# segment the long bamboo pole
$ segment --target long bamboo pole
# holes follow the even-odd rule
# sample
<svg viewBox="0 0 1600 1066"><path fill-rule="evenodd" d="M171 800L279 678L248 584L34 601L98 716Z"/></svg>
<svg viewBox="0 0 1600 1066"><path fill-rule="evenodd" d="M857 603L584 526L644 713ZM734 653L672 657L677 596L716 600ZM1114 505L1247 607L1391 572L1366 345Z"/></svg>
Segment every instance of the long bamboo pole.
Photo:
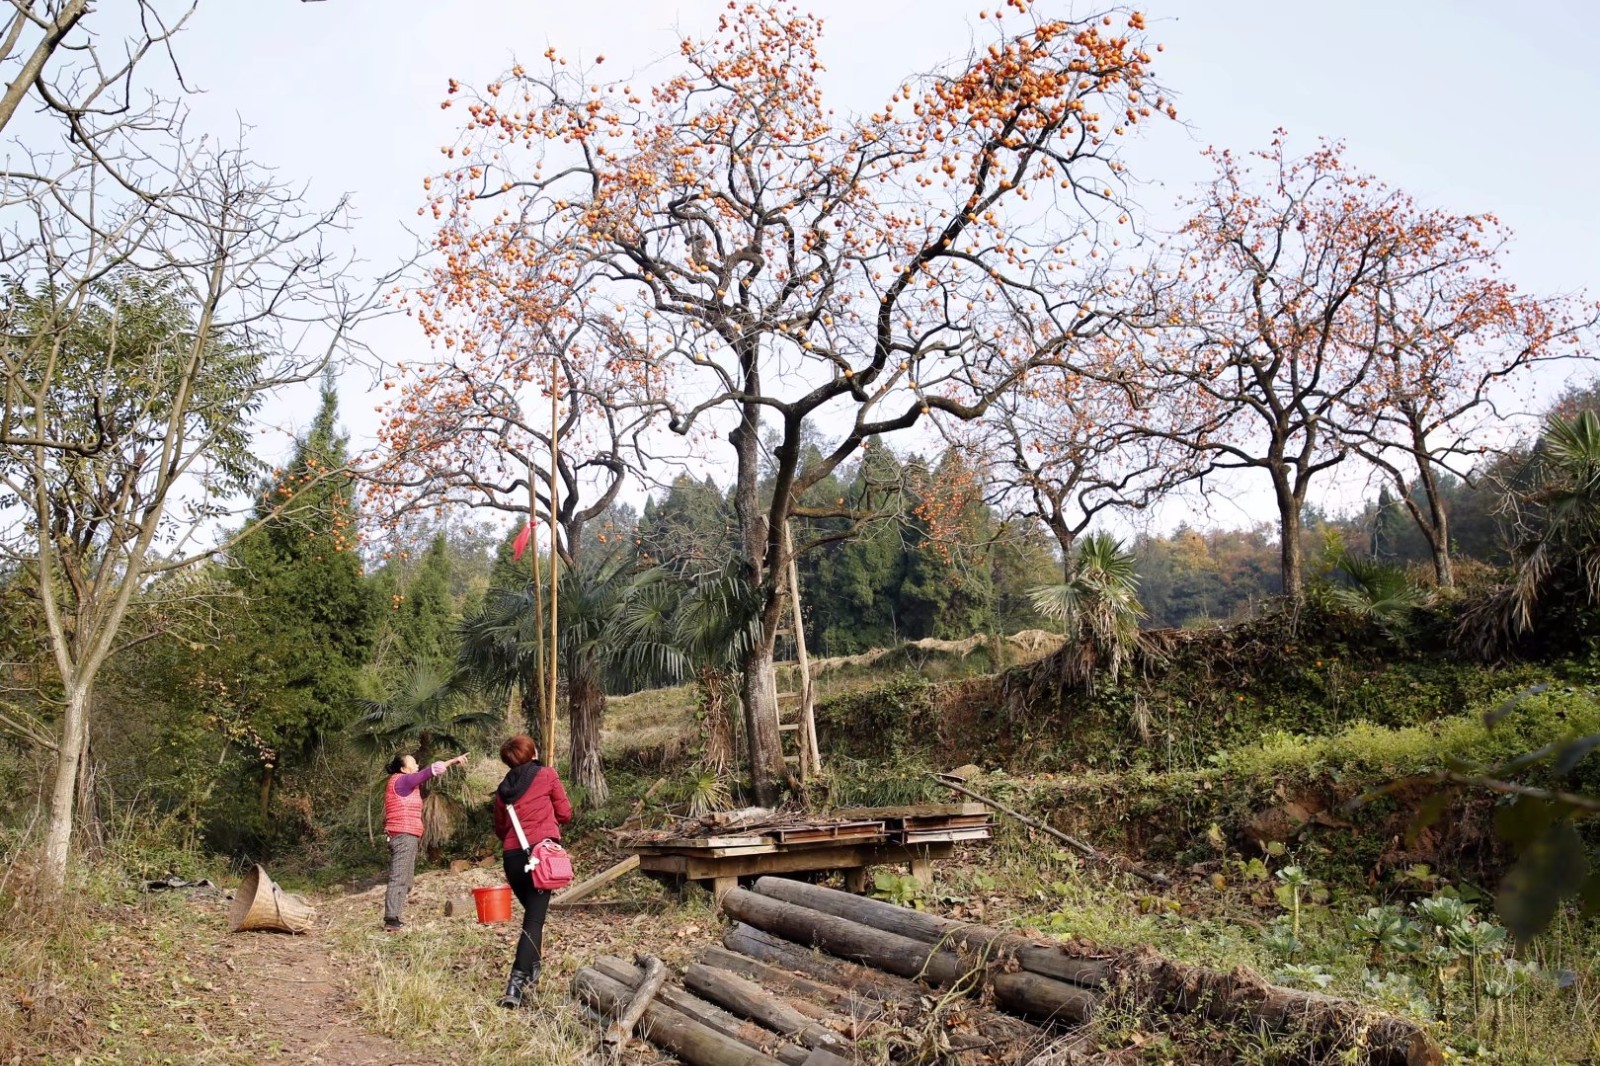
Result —
<svg viewBox="0 0 1600 1066"><path fill-rule="evenodd" d="M1059 840L1088 858L1115 866L1120 866L1139 878L1162 887L1169 887L1172 881L1164 875L1127 860L1115 859L1090 845L1055 828L1021 813L1013 808L967 788L960 779L947 774L934 772L929 775L946 787L1009 816L1025 825L1045 833Z"/></svg>
<svg viewBox="0 0 1600 1066"><path fill-rule="evenodd" d="M546 738L544 729L546 720L544 675L544 655L543 594L540 566L540 556L536 541L537 500L536 487L536 467L530 450L528 465L528 509L529 554L531 569L531 608L534 652L529 661L529 675L526 681L527 691L532 693L535 718L527 723L529 731L537 733L541 749L550 738Z"/></svg>
<svg viewBox="0 0 1600 1066"><path fill-rule="evenodd" d="M555 720L556 716L559 639L558 616L558 572L559 454L559 367L552 361L551 402L550 533L550 638L548 684L545 730L547 737L544 757L554 766Z"/></svg>

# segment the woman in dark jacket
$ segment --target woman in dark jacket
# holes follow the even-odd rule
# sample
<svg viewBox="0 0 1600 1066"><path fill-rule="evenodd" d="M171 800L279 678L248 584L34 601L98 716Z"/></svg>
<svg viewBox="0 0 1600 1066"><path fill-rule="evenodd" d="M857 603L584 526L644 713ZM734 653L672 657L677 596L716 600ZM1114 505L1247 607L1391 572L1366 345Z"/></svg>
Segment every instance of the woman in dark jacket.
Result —
<svg viewBox="0 0 1600 1066"><path fill-rule="evenodd" d="M559 825L570 821L574 811L555 769L539 763L537 746L529 736L519 734L507 740L500 749L501 760L510 768L497 789L494 801L494 828L504 847L503 862L506 879L524 908L522 928L505 994L498 1003L504 1008L520 1007L525 991L536 986L541 968L543 926L552 893L535 888L528 868L530 852L522 846L506 808L513 807L530 848L545 839L560 841Z"/></svg>

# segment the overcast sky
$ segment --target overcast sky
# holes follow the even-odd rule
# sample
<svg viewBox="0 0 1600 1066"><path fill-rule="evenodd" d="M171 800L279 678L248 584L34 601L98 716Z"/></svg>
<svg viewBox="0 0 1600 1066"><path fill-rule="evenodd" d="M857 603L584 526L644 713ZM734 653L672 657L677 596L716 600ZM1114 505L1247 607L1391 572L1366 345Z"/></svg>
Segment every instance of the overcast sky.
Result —
<svg viewBox="0 0 1600 1066"><path fill-rule="evenodd" d="M1157 76L1175 93L1184 125L1153 125L1129 152L1140 201L1156 224L1172 222L1171 204L1208 173L1199 151L1208 145L1246 150L1265 145L1275 127L1286 127L1302 151L1322 135L1346 140L1351 163L1411 192L1424 205L1499 215L1517 235L1508 263L1511 278L1532 292L1600 291L1600 215L1590 194L1600 167L1595 110L1600 101L1600 6L1583 0L1534 0L1513 6L1470 0L1158 0L1145 7L1154 38L1165 43ZM674 52L678 30L698 35L711 29L724 3L660 0L319 0L204 0L178 51L188 77L206 92L193 103L200 126L222 132L247 123L252 154L288 180L308 182L313 202L351 194L359 220L350 239L376 274L410 250L423 176L437 170L460 113L439 109L449 77L481 85L520 57L532 59L552 43L569 56L605 55L607 74L638 72ZM843 113L877 107L903 76L965 52L985 0L816 0L807 6L827 20L823 49L831 105ZM410 324L395 319L375 326L367 338L391 359L418 358L427 347ZM341 388L345 417L360 443L374 423L368 376L350 373ZM1216 521L1237 525L1244 515L1218 513ZM1088 9L1041 3L1044 12ZM1540 391L1548 396L1560 383L1547 378Z"/></svg>

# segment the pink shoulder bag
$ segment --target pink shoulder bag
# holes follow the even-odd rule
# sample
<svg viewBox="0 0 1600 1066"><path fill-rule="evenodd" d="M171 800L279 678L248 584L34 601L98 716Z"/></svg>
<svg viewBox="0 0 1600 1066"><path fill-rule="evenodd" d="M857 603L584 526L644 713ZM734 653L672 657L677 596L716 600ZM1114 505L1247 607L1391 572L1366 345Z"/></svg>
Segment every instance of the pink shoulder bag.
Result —
<svg viewBox="0 0 1600 1066"><path fill-rule="evenodd" d="M529 844L513 804L507 804L506 808L522 848L529 853L529 861L524 870L530 872L535 889L543 890L558 890L566 887L573 881L573 868L570 855L560 844L547 838L530 848Z"/></svg>

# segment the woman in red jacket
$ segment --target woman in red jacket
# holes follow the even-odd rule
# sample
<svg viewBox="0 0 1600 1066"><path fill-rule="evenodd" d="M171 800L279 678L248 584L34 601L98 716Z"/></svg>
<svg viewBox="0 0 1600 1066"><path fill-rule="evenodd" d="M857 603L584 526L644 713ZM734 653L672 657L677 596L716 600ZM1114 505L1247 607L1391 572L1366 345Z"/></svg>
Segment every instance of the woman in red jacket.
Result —
<svg viewBox="0 0 1600 1066"><path fill-rule="evenodd" d="M542 933L551 893L535 888L528 868L530 852L522 846L506 809L513 807L530 848L542 840L560 841L559 825L572 820L573 808L554 768L539 763L536 743L525 734L509 738L500 749L501 760L510 768L496 791L494 802L494 829L504 847L503 862L506 879L524 908L523 924L505 994L498 1003L504 1008L520 1007L525 991L537 985L542 959Z"/></svg>

